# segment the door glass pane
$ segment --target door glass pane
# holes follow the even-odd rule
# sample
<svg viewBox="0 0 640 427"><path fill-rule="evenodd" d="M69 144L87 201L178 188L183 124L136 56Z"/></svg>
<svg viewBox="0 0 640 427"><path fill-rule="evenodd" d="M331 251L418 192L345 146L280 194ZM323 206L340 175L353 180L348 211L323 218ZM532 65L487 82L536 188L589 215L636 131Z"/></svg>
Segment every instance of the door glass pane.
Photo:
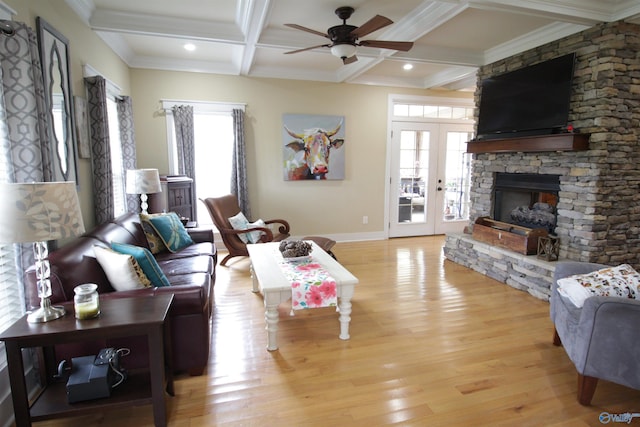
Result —
<svg viewBox="0 0 640 427"><path fill-rule="evenodd" d="M400 156L399 179L398 222L405 223L425 222L425 181L428 175L430 132L408 131L402 131L400 138Z"/></svg>
<svg viewBox="0 0 640 427"><path fill-rule="evenodd" d="M470 200L470 166L471 154L466 153L467 147L467 143L473 135L469 132L447 132L446 151L446 162L445 199L443 215L443 220L447 221L468 219Z"/></svg>

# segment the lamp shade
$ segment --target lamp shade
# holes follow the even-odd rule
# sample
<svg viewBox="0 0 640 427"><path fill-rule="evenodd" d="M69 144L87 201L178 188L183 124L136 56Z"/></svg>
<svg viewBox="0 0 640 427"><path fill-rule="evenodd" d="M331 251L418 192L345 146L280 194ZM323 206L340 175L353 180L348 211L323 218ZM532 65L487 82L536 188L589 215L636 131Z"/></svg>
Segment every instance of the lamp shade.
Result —
<svg viewBox="0 0 640 427"><path fill-rule="evenodd" d="M162 192L158 169L132 169L126 171L126 193L131 194L149 194Z"/></svg>
<svg viewBox="0 0 640 427"><path fill-rule="evenodd" d="M342 44L337 44L331 47L331 53L335 56L341 58L349 58L356 54L356 46L349 44L344 43Z"/></svg>
<svg viewBox="0 0 640 427"><path fill-rule="evenodd" d="M85 230L76 190L76 183L72 181L65 182L21 183L0 183L0 243L26 243L62 239L82 234Z"/></svg>

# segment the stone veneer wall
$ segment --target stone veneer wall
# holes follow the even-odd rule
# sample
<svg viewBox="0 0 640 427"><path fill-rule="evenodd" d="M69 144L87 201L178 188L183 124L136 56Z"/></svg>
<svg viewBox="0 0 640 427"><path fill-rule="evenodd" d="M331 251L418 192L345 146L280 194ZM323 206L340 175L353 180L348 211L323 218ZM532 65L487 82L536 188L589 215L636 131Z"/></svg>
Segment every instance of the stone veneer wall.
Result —
<svg viewBox="0 0 640 427"><path fill-rule="evenodd" d="M478 80L576 51L576 59L569 121L579 132L591 134L589 151L564 152L477 154L473 162L472 177L470 223L481 216L491 216L494 177L496 172L560 174L557 234L560 240L560 258L609 264L629 263L640 268L640 33L640 26L619 22L598 25L579 33L480 68ZM480 88L475 92L477 106L481 95Z"/></svg>

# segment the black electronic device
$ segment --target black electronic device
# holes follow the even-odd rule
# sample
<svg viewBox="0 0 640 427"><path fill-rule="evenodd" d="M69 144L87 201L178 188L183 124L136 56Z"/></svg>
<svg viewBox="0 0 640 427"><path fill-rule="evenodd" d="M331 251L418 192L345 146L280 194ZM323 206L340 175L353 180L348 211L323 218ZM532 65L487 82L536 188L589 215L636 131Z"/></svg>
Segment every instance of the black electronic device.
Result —
<svg viewBox="0 0 640 427"><path fill-rule="evenodd" d="M560 132L567 127L573 74L575 59L575 52L530 66L484 79L481 84L481 95L478 115L477 140L551 134Z"/></svg>
<svg viewBox="0 0 640 427"><path fill-rule="evenodd" d="M66 387L68 402L73 403L89 400L110 397L112 389L124 381L126 376L120 365L119 357L120 357L119 351L112 348L106 348L101 350L97 356L87 356L71 358L71 367L67 368L66 361L61 362L58 369L59 373L58 377L63 377L66 370L70 371L67 382Z"/></svg>

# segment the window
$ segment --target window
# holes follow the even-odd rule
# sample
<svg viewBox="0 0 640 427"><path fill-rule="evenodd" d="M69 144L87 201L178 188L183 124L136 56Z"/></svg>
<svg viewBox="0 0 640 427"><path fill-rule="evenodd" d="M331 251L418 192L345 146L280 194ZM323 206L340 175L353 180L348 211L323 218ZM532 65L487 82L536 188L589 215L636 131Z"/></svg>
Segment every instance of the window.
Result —
<svg viewBox="0 0 640 427"><path fill-rule="evenodd" d="M167 114L167 129L170 165L170 174L178 174L177 148L175 142L175 128L171 111L172 105L192 105L194 109L194 134L196 199L221 196L230 193L230 186L234 137L232 110L236 108L244 109L243 105L201 102L196 103L173 101L164 101L163 105ZM197 218L200 226L214 226L209 214L203 203L197 201Z"/></svg>
<svg viewBox="0 0 640 427"><path fill-rule="evenodd" d="M4 331L9 326L24 313L24 304L18 280L15 253L13 244L0 244L0 331ZM7 157L4 152L0 157L0 182L7 182L9 175L9 166L7 163ZM6 366L6 355L4 349L4 344L0 342L0 370L4 370ZM6 138L6 132L4 116L0 116L0 137ZM8 145L2 144L3 148Z"/></svg>
<svg viewBox="0 0 640 427"><path fill-rule="evenodd" d="M110 148L112 175L112 181L114 197L114 216L116 217L126 212L125 175L119 123L117 111L117 104L114 97L108 95L107 100L107 110Z"/></svg>
<svg viewBox="0 0 640 427"><path fill-rule="evenodd" d="M430 105L403 103L395 103L393 106L393 116L398 117L409 117L413 118L420 117L434 119L447 119L470 120L474 119L473 115L474 111L474 107L456 107L437 105Z"/></svg>

